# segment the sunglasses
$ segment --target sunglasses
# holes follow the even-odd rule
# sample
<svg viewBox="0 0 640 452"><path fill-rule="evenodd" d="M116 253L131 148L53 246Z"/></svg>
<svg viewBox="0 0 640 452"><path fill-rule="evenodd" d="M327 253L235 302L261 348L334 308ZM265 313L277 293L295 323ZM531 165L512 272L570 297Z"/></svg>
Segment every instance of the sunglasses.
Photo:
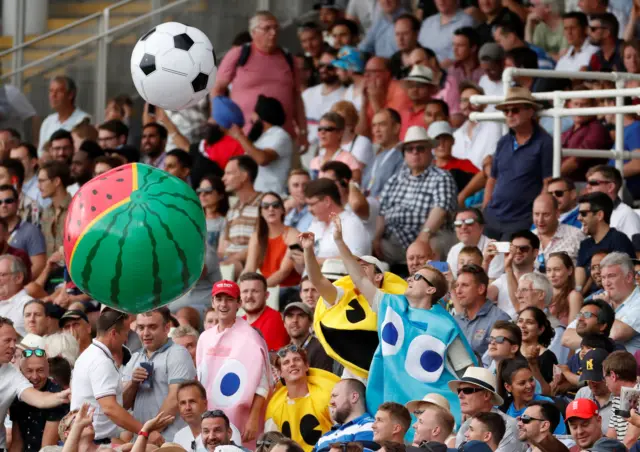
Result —
<svg viewBox="0 0 640 452"><path fill-rule="evenodd" d="M503 109L503 113L506 115L512 114L516 114L520 113L521 109L520 107L507 107Z"/></svg>
<svg viewBox="0 0 640 452"><path fill-rule="evenodd" d="M281 358L285 357L287 353L291 352L295 353L299 351L299 349L295 344L291 344L291 345L286 346L277 351L277 356Z"/></svg>
<svg viewBox="0 0 640 452"><path fill-rule="evenodd" d="M282 208L282 203L278 201L275 201L270 203L266 202L261 203L261 208L265 210L272 208L277 209Z"/></svg>
<svg viewBox="0 0 640 452"><path fill-rule="evenodd" d="M490 336L489 341L490 344L496 343L497 344L502 344L506 341L511 344L515 343L509 338L504 336L495 336L497 337Z"/></svg>
<svg viewBox="0 0 640 452"><path fill-rule="evenodd" d="M104 316L114 317L112 321L108 323L104 330L105 331L107 331L116 325L121 319L124 319L128 316L125 313L113 310L110 310L102 314Z"/></svg>
<svg viewBox="0 0 640 452"><path fill-rule="evenodd" d="M578 216L581 217L587 217L590 213L594 213L596 211L592 210L581 210L578 212Z"/></svg>
<svg viewBox="0 0 640 452"><path fill-rule="evenodd" d="M413 276L413 280L416 281L424 280L429 286L434 287L435 287L426 277L421 274L417 273L416 272Z"/></svg>
<svg viewBox="0 0 640 452"><path fill-rule="evenodd" d="M516 419L520 422L521 422L526 425L532 422L533 421L538 421L543 422L547 420L543 419L535 418L525 414L524 414L519 417Z"/></svg>
<svg viewBox="0 0 640 452"><path fill-rule="evenodd" d="M558 198L562 197L564 194L565 193L569 191L570 190L552 190L554 191L549 191L548 194L550 194L555 197Z"/></svg>
<svg viewBox="0 0 640 452"><path fill-rule="evenodd" d="M456 227L460 227L464 225L473 225L477 220L472 218L468 218L468 219L454 221L454 226Z"/></svg>
<svg viewBox="0 0 640 452"><path fill-rule="evenodd" d="M337 127L325 126L321 126L323 127L318 127L318 132L333 132L338 130L338 128Z"/></svg>
<svg viewBox="0 0 640 452"><path fill-rule="evenodd" d="M403 151L409 153L417 152L418 153L423 153L427 151L427 147L424 145L408 145L403 147Z"/></svg>
<svg viewBox="0 0 640 452"><path fill-rule="evenodd" d="M591 312L579 312L577 315L578 318L582 318L589 319L595 317L597 315Z"/></svg>
<svg viewBox="0 0 640 452"><path fill-rule="evenodd" d="M318 70L323 69L334 70L335 68L335 67L328 63L319 63L318 62L317 67Z"/></svg>
<svg viewBox="0 0 640 452"><path fill-rule="evenodd" d="M210 193L214 191L214 188L212 187L209 187L205 188L198 188L196 191L196 193L200 194L203 193Z"/></svg>
<svg viewBox="0 0 640 452"><path fill-rule="evenodd" d="M516 250L521 253L525 253L531 250L531 246L527 245L520 246L516 245L513 245Z"/></svg>
<svg viewBox="0 0 640 452"><path fill-rule="evenodd" d="M15 203L15 198L7 198L3 199L0 199L0 205L7 204L5 205L10 205Z"/></svg>
<svg viewBox="0 0 640 452"><path fill-rule="evenodd" d="M472 387L467 387L463 388L458 388L457 391L458 396L462 393L466 395L470 395L479 392L484 391L484 389Z"/></svg>
<svg viewBox="0 0 640 452"><path fill-rule="evenodd" d="M590 186L596 186L612 183L612 181L602 180L588 180L587 183Z"/></svg>
<svg viewBox="0 0 640 452"><path fill-rule="evenodd" d="M27 349L22 352L23 357L28 358L35 355L37 357L44 357L46 354L45 350L38 348L34 349Z"/></svg>

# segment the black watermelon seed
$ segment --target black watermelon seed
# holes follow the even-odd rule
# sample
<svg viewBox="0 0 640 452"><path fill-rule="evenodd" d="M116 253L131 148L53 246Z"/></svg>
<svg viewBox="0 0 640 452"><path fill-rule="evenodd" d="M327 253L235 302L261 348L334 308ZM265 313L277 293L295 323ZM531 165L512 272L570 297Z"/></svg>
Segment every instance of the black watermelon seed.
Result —
<svg viewBox="0 0 640 452"><path fill-rule="evenodd" d="M81 210L82 209L84 208L84 204L82 203L81 202L79 206Z"/></svg>
<svg viewBox="0 0 640 452"><path fill-rule="evenodd" d="M71 241L71 238L69 234L67 237L68 242L69 241Z"/></svg>
<svg viewBox="0 0 640 452"><path fill-rule="evenodd" d="M112 199L112 195L108 194L106 196L107 199L111 200Z"/></svg>
<svg viewBox="0 0 640 452"><path fill-rule="evenodd" d="M94 206L92 206L91 209L92 212L95 212L96 211L96 207Z"/></svg>
<svg viewBox="0 0 640 452"><path fill-rule="evenodd" d="M119 178L115 181L119 182L123 182L125 180L123 178Z"/></svg>
<svg viewBox="0 0 640 452"><path fill-rule="evenodd" d="M97 190L94 190L92 191L93 195L97 195L98 191L97 193Z"/></svg>

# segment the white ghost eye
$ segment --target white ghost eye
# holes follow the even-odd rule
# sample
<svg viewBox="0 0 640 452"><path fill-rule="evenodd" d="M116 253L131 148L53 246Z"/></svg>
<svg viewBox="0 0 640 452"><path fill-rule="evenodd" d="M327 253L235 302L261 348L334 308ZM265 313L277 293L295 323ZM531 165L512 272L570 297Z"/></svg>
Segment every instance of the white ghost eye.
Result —
<svg viewBox="0 0 640 452"><path fill-rule="evenodd" d="M429 335L425 334L417 337L413 340L409 346L405 363L405 368L408 374L420 382L429 383L437 381L440 377L444 368L444 364L446 345L438 339Z"/></svg>
<svg viewBox="0 0 640 452"><path fill-rule="evenodd" d="M227 407L235 405L239 401L243 394L247 383L247 372L245 366L239 361L232 359L228 359L219 369L208 393L213 396L213 405L217 407Z"/></svg>
<svg viewBox="0 0 640 452"><path fill-rule="evenodd" d="M386 312L384 320L380 328L380 333L383 356L391 356L396 354L401 349L404 339L404 327L402 319L394 310L389 307Z"/></svg>

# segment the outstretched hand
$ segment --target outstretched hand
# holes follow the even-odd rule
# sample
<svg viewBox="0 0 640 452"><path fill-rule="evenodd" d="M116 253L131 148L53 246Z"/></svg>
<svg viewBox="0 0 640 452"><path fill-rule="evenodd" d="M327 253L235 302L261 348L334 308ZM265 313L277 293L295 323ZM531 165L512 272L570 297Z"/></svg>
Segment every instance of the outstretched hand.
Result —
<svg viewBox="0 0 640 452"><path fill-rule="evenodd" d="M334 241L339 242L343 241L343 234L341 220L338 214L332 214L331 216L331 220L334 226L333 235Z"/></svg>
<svg viewBox="0 0 640 452"><path fill-rule="evenodd" d="M84 403L81 407L74 419L72 428L83 430L86 427L92 424L95 410L95 407L92 407L89 403Z"/></svg>
<svg viewBox="0 0 640 452"><path fill-rule="evenodd" d="M163 430L174 421L175 417L162 411L160 411L157 416L147 421L143 426L142 430L151 433L155 431L161 431Z"/></svg>
<svg viewBox="0 0 640 452"><path fill-rule="evenodd" d="M311 249L314 247L315 243L315 236L313 233L309 232L305 232L298 235L298 242L303 249Z"/></svg>

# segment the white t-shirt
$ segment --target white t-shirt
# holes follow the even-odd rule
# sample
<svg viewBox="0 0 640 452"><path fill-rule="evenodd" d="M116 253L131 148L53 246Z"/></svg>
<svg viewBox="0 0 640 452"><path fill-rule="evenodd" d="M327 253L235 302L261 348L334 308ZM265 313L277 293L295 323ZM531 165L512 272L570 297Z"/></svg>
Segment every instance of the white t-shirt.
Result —
<svg viewBox="0 0 640 452"><path fill-rule="evenodd" d="M345 88L341 87L327 94L323 94L324 85L320 84L306 89L302 92L302 98L304 103L308 128L308 139L309 143L314 143L318 141L317 130L320 118L332 108L333 104L343 99Z"/></svg>
<svg viewBox="0 0 640 452"><path fill-rule="evenodd" d="M76 108L68 119L63 122L60 121L58 113L55 112L46 117L41 126L39 137L39 144L38 155L41 156L44 145L49 139L53 133L60 129L70 131L85 118L89 118L91 121L91 116L87 113L78 108Z"/></svg>
<svg viewBox="0 0 640 452"><path fill-rule="evenodd" d="M173 442L178 444L188 451L193 451L192 442L195 441L196 448L196 452L207 452L207 450L204 446L201 435L194 439L193 433L188 425L180 430L174 435ZM238 429L231 423L232 435L232 440L235 445L242 447L241 435Z"/></svg>
<svg viewBox="0 0 640 452"><path fill-rule="evenodd" d="M447 262L451 270L452 276L456 279L457 275L458 259L460 251L464 248L463 242L459 242L451 248L447 257ZM498 279L504 272L504 254L500 253L492 260L489 269L489 279ZM490 242L489 238L481 234L477 247L483 254Z"/></svg>
<svg viewBox="0 0 640 452"><path fill-rule="evenodd" d="M21 336L25 336L26 332L25 329L23 312L25 304L34 299L23 289L12 297L6 300L0 302L0 316L8 318L13 321L16 332Z"/></svg>
<svg viewBox="0 0 640 452"><path fill-rule="evenodd" d="M640 217L631 207L626 204L621 202L613 211L611 217L610 226L627 235L631 239L634 234L640 233Z"/></svg>
<svg viewBox="0 0 640 452"><path fill-rule="evenodd" d="M351 102L359 113L361 111L363 100L362 94L356 95L355 86L354 84L350 84L346 89L343 96L343 100Z"/></svg>
<svg viewBox="0 0 640 452"><path fill-rule="evenodd" d="M559 59L556 66L556 70L561 71L579 71L581 67L587 67L593 54L594 54L600 49L588 42L588 38L586 38L580 50L576 51L574 46L570 46L566 54Z"/></svg>
<svg viewBox="0 0 640 452"><path fill-rule="evenodd" d="M102 343L94 339L92 343L78 358L73 371L71 383L71 410L78 410L85 402L95 407L95 411L93 423L96 439L110 438L117 435L119 427L103 412L97 399L108 396L115 396L118 404L123 405L123 388L119 371L109 349Z"/></svg>
<svg viewBox="0 0 640 452"><path fill-rule="evenodd" d="M341 149L350 153L365 167L371 163L374 158L373 145L370 139L361 135L357 135L353 141L341 145Z"/></svg>
<svg viewBox="0 0 640 452"><path fill-rule="evenodd" d="M454 141L452 152L453 157L460 159L469 159L478 169L482 170L482 164L485 157L495 153L497 144L502 135L502 129L499 123L484 121L479 122L473 131L471 139L468 135L469 121L465 121L465 123L453 133Z"/></svg>
<svg viewBox="0 0 640 452"><path fill-rule="evenodd" d="M485 95L498 96L504 96L504 86L502 80L496 81L492 81L486 74L481 76L478 84L485 91ZM484 111L487 112L494 112L496 111L494 103L489 105L487 105Z"/></svg>
<svg viewBox="0 0 640 452"><path fill-rule="evenodd" d="M267 165L259 167L258 175L254 184L255 191L263 192L273 191L283 196L286 192L288 174L291 166L291 158L293 151L293 144L290 136L283 128L276 126L272 126L259 137L253 145L259 149L269 149L274 151L278 154L278 158L272 161Z"/></svg>
<svg viewBox="0 0 640 452"><path fill-rule="evenodd" d="M13 364L8 363L0 365L0 419L5 419L10 406L16 397L21 400L23 391L33 386ZM6 433L3 425L0 428L0 449L6 448Z"/></svg>
<svg viewBox="0 0 640 452"><path fill-rule="evenodd" d="M503 274L490 285L498 287L498 295L497 306L501 309L506 313L513 319L515 319L517 314L514 306L510 299L508 285L507 277L506 273Z"/></svg>
<svg viewBox="0 0 640 452"><path fill-rule="evenodd" d="M345 243L354 255L358 256L371 254L372 244L372 240L363 223L357 215L344 209L339 215L342 223L343 237ZM315 253L318 258L331 258L339 256L339 252L337 247L333 238L333 233L334 227L332 221L328 224L321 222L314 218L308 230L315 234Z"/></svg>

